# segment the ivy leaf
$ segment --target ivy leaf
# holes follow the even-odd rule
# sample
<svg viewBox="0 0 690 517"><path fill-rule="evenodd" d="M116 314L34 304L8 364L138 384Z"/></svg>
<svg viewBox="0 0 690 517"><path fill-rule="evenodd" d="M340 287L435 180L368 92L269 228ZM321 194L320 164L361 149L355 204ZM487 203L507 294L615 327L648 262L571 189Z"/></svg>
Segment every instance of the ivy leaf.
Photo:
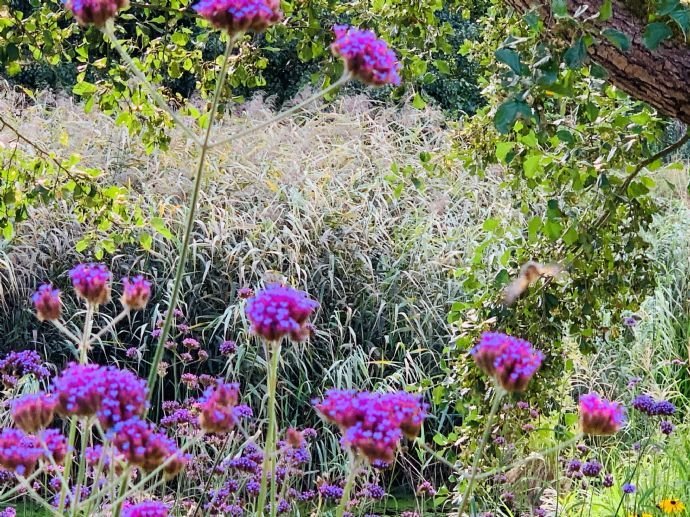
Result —
<svg viewBox="0 0 690 517"><path fill-rule="evenodd" d="M649 24L646 28L643 35L643 41L646 47L651 50L655 50L661 42L671 37L673 33L670 27L665 22L655 22Z"/></svg>
<svg viewBox="0 0 690 517"><path fill-rule="evenodd" d="M613 45L620 50L624 52L630 49L631 43L630 38L624 33L620 31L611 28L607 28L602 31L602 35Z"/></svg>
<svg viewBox="0 0 690 517"><path fill-rule="evenodd" d="M521 69L522 67L520 59L520 54L516 51L503 48L505 49L500 49L495 52L495 56L497 60L505 64L517 75L521 75Z"/></svg>
<svg viewBox="0 0 690 517"><path fill-rule="evenodd" d="M505 102L498 108L494 117L494 125L500 133L505 134L509 132L517 118L521 115L528 118L532 116L531 108L528 104L522 101L511 100Z"/></svg>
<svg viewBox="0 0 690 517"><path fill-rule="evenodd" d="M569 69L578 69L582 67L587 56L585 43L583 38L581 37L564 53L564 61Z"/></svg>

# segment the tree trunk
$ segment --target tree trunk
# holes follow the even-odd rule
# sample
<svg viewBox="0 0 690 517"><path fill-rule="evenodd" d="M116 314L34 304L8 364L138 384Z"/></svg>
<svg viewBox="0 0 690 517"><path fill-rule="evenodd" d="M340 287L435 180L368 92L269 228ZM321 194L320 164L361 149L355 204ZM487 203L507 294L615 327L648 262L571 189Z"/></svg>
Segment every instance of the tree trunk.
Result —
<svg viewBox="0 0 690 517"><path fill-rule="evenodd" d="M613 0L613 14L609 20L600 23L601 28L608 27L623 32L630 38L631 46L626 52L621 51L604 38L598 43L591 46L589 52L591 59L607 70L609 75L609 81L634 98L644 101L664 114L690 125L690 46L679 37L664 41L656 50L651 51L644 46L642 39L646 23L630 11L621 0ZM537 8L549 20L549 2L542 0L504 0L519 13L524 13L533 8ZM572 13L583 5L589 5L588 14L596 13L601 6L603 0L569 0L569 7Z"/></svg>

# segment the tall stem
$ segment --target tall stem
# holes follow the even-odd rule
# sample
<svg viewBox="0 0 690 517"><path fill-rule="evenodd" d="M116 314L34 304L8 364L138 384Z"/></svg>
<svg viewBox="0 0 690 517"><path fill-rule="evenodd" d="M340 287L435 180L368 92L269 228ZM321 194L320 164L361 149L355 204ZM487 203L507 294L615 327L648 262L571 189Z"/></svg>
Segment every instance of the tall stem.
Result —
<svg viewBox="0 0 690 517"><path fill-rule="evenodd" d="M128 316L130 312L129 308L125 307L121 312L96 334L93 338L89 340L89 344L98 340L111 330L121 321Z"/></svg>
<svg viewBox="0 0 690 517"><path fill-rule="evenodd" d="M70 425L68 439L68 452L64 467L63 473L64 479L69 481L74 453L73 452L73 447L76 435L77 423L77 418L73 416L70 420ZM68 482L63 483L60 494L58 510L58 514L63 515L63 512L68 489L69 490Z"/></svg>
<svg viewBox="0 0 690 517"><path fill-rule="evenodd" d="M220 76L217 81L213 99L209 113L208 125L202 145L193 188L189 205L189 210L186 221L183 239L179 251L179 257L167 313L155 353L148 379L149 393L149 399L154 392L158 376L157 369L163 355L165 343L169 335L174 317L174 310L177 304L183 276L185 272L186 260L188 254L202 180L206 156L209 149L208 145L220 96L227 72L229 63L229 57L236 37L229 37L225 50Z"/></svg>
<svg viewBox="0 0 690 517"><path fill-rule="evenodd" d="M635 476L637 470L649 444L653 435L650 434L645 442L645 445L640 449L640 453L635 464L632 472L628 478L626 484L631 482ZM614 517L617 517L623 504L626 495L625 491L622 495L615 512Z"/></svg>
<svg viewBox="0 0 690 517"><path fill-rule="evenodd" d="M87 308L84 327L79 349L79 358L80 364L86 364L88 361L88 355L87 355L90 344L90 339L93 326L93 321L95 310L95 306L91 303L87 301Z"/></svg>
<svg viewBox="0 0 690 517"><path fill-rule="evenodd" d="M356 478L358 465L356 455L351 451L349 451L349 470L347 479L340 502L336 511L336 517L343 517L348 500L349 502L351 492Z"/></svg>
<svg viewBox="0 0 690 517"><path fill-rule="evenodd" d="M79 508L81 496L81 489L86 473L86 456L85 452L91 427L91 419L87 419L84 423L81 436L81 446L76 488L73 497L73 501L72 510L75 517L79 514Z"/></svg>
<svg viewBox="0 0 690 517"><path fill-rule="evenodd" d="M269 365L267 376L268 406L268 428L264 453L260 490L256 511L257 515L264 515L267 494L268 480L268 476L271 476L271 497L275 499L275 491L276 493L274 471L276 436L276 403L277 375L280 353L280 342L276 343L267 343L266 347L267 355L267 361ZM271 515L276 509L276 500L270 501L271 511Z"/></svg>
<svg viewBox="0 0 690 517"><path fill-rule="evenodd" d="M114 508L113 517L119 517L121 512L122 506L124 501L128 486L128 482L130 477L130 468L128 465L125 469L120 479L120 488L118 494L118 498Z"/></svg>
<svg viewBox="0 0 690 517"><path fill-rule="evenodd" d="M462 517L463 512L472 494L477 475L478 465L485 448L488 442L494 418L498 412L501 401L506 392L501 388L497 386L495 392L493 405L487 419L483 435L478 447L475 452L469 482L466 490L461 501L457 516Z"/></svg>

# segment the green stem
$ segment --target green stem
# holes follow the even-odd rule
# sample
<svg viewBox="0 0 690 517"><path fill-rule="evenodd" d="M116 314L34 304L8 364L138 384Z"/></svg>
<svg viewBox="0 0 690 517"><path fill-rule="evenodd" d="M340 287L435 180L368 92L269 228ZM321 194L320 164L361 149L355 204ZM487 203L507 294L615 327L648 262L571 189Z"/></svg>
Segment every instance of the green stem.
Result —
<svg viewBox="0 0 690 517"><path fill-rule="evenodd" d="M93 338L89 340L89 344L98 340L102 337L109 331L113 329L118 323L128 316L130 312L129 308L125 307L121 312L96 334Z"/></svg>
<svg viewBox="0 0 690 517"><path fill-rule="evenodd" d="M113 21L108 20L103 28L103 32L108 38L123 60L143 86L147 89L149 93L158 106L166 112L176 123L195 143L200 144L199 138L177 114L168 106L166 101L144 75L119 41L114 31Z"/></svg>
<svg viewBox="0 0 690 517"><path fill-rule="evenodd" d="M119 517L121 512L122 507L127 489L130 476L130 468L128 465L125 469L121 477L120 485L117 502L114 509L113 517Z"/></svg>
<svg viewBox="0 0 690 517"><path fill-rule="evenodd" d="M354 482L356 478L358 465L356 455L351 451L349 451L349 470L347 479L340 502L336 511L336 517L343 517L346 506L350 498L350 494L354 485Z"/></svg>
<svg viewBox="0 0 690 517"><path fill-rule="evenodd" d="M268 404L268 429L264 451L264 455L260 489L256 511L257 515L264 515L267 494L268 480L268 476L271 476L271 496L275 498L275 486L274 465L276 438L276 408L277 375L280 353L280 343L266 343L267 361L269 365L267 376ZM275 499L271 503L271 515L276 507Z"/></svg>
<svg viewBox="0 0 690 517"><path fill-rule="evenodd" d="M478 447L475 452L469 482L466 490L461 501L457 516L462 517L463 512L472 494L477 476L478 465L488 441L491 432L491 428L494 418L498 412L501 401L506 392L501 388L497 386L494 397L494 401L490 412L487 418L485 429L481 440Z"/></svg>
<svg viewBox="0 0 690 517"><path fill-rule="evenodd" d="M87 419L84 423L81 435L81 442L80 457L78 471L76 488L73 497L73 506L72 504L73 515L76 517L78 514L79 505L81 496L81 489L86 473L86 457L85 452L87 445L88 436L90 432L91 424L91 420Z"/></svg>
<svg viewBox="0 0 690 517"><path fill-rule="evenodd" d="M631 482L634 477L642 459L651 440L652 436L651 433L647 438L645 444L642 448L635 464L632 472L628 478L626 484ZM614 517L617 517L623 504L626 495L627 494L623 493L620 500L615 512Z"/></svg>
<svg viewBox="0 0 690 517"><path fill-rule="evenodd" d="M80 364L84 364L88 363L88 351L93 324L93 320L96 307L88 301L84 327L79 349L79 358Z"/></svg>
<svg viewBox="0 0 690 517"><path fill-rule="evenodd" d="M211 148L230 143L236 140L241 139L284 119L299 111L308 105L338 88L350 80L352 75L347 71L339 80L308 98L304 101L265 121L217 142L213 142L209 147Z"/></svg>
<svg viewBox="0 0 690 517"><path fill-rule="evenodd" d="M189 210L185 225L184 235L179 252L179 260L177 265L173 287L170 297L167 313L155 353L148 379L149 393L149 399L154 392L158 376L157 369L163 355L165 343L169 335L174 317L173 313L177 303L182 282L185 271L186 261L189 249L203 174L203 170L208 149L208 145L218 104L228 68L229 58L236 36L228 39L225 50L221 71L216 86L210 110L207 130L202 145L196 172L195 180L189 204Z"/></svg>
<svg viewBox="0 0 690 517"><path fill-rule="evenodd" d="M228 433L221 447L217 452L215 461L210 470L204 487L198 502L194 511L191 515L191 517L196 517L201 507L202 502L205 496L208 492L214 473L222 458L226 448L230 440L231 435ZM215 499L210 502L212 506Z"/></svg>
<svg viewBox="0 0 690 517"><path fill-rule="evenodd" d="M70 425L68 439L68 452L64 467L63 474L66 480L69 480L73 458L74 455L73 448L76 435L77 421L77 417L72 417L70 420ZM65 503L68 487L68 483L64 483L61 489L58 510L58 515L63 515Z"/></svg>

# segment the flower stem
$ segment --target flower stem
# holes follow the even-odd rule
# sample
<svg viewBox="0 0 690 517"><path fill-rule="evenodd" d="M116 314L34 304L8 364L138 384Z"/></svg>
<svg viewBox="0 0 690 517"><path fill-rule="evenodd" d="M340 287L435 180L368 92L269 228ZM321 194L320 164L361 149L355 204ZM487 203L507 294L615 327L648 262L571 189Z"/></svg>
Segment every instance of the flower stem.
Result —
<svg viewBox="0 0 690 517"><path fill-rule="evenodd" d="M462 517L463 512L472 494L477 476L478 465L488 441L491 432L491 428L494 418L498 412L501 401L506 392L501 388L497 386L495 389L494 400L491 410L487 418L486 424L483 435L478 447L475 452L469 482L466 490L461 501L457 516Z"/></svg>
<svg viewBox="0 0 690 517"><path fill-rule="evenodd" d="M114 509L113 513L113 517L119 517L121 512L122 507L127 489L130 476L130 468L131 467L127 466L124 471L121 477L120 481L120 485L117 502Z"/></svg>
<svg viewBox="0 0 690 517"><path fill-rule="evenodd" d="M275 498L276 490L275 483L274 466L276 439L276 408L277 375L280 353L280 342L276 343L267 343L266 349L267 353L267 361L269 365L267 376L268 404L268 428L264 453L259 497L257 502L256 515L263 515L265 508L268 484L268 476L271 476L270 487L271 485L271 497ZM277 508L276 500L270 501L271 511L271 515Z"/></svg>
<svg viewBox="0 0 690 517"><path fill-rule="evenodd" d="M652 436L650 433L645 442L645 445L640 449L640 453L635 464L632 472L625 483L630 483L634 477L642 459L651 440ZM622 495L615 512L614 517L617 517L623 504L626 495L625 491Z"/></svg>
<svg viewBox="0 0 690 517"><path fill-rule="evenodd" d="M347 479L340 502L336 511L336 517L343 517L347 503L348 503L357 473L358 464L356 455L351 451L349 451L349 470Z"/></svg>
<svg viewBox="0 0 690 517"><path fill-rule="evenodd" d="M121 312L104 327L94 336L89 341L89 343L95 342L105 335L109 331L113 329L118 323L128 316L130 312L129 308L125 307Z"/></svg>
<svg viewBox="0 0 690 517"><path fill-rule="evenodd" d="M68 480L70 476L73 458L74 456L73 448L76 435L77 421L77 417L72 417L70 420L70 425L68 439L68 452L64 467L63 473L64 477ZM63 515L63 512L68 489L68 483L64 483L61 489L58 510L58 515Z"/></svg>
<svg viewBox="0 0 690 517"><path fill-rule="evenodd" d="M88 355L87 355L90 344L90 338L93 326L93 322L95 310L95 306L91 303L87 301L87 308L83 332L79 348L79 360L80 364L84 364L88 363Z"/></svg>
<svg viewBox="0 0 690 517"><path fill-rule="evenodd" d="M267 120L238 133L232 135L219 141L210 144L208 148L214 148L221 145L227 144L250 135L273 124L286 118L299 111L308 105L338 88L350 80L352 76L348 71L343 76L334 83L306 99L302 102Z"/></svg>
<svg viewBox="0 0 690 517"><path fill-rule="evenodd" d="M169 335L174 317L174 310L177 304L182 281L185 271L186 261L189 249L198 201L210 136L223 85L228 70L229 58L236 37L230 37L227 42L220 75L217 81L213 99L209 113L208 127L202 145L193 188L189 204L189 210L186 221L183 239L179 251L179 257L167 313L152 363L148 379L149 393L149 399L154 392L158 376L157 369L163 355L165 343Z"/></svg>
<svg viewBox="0 0 690 517"><path fill-rule="evenodd" d="M73 496L73 505L72 510L75 517L79 514L79 508L81 496L81 489L86 473L86 456L85 451L87 446L88 436L90 434L91 424L91 420L90 418L84 421L81 436L81 441L80 458L77 477L77 481L74 495Z"/></svg>

